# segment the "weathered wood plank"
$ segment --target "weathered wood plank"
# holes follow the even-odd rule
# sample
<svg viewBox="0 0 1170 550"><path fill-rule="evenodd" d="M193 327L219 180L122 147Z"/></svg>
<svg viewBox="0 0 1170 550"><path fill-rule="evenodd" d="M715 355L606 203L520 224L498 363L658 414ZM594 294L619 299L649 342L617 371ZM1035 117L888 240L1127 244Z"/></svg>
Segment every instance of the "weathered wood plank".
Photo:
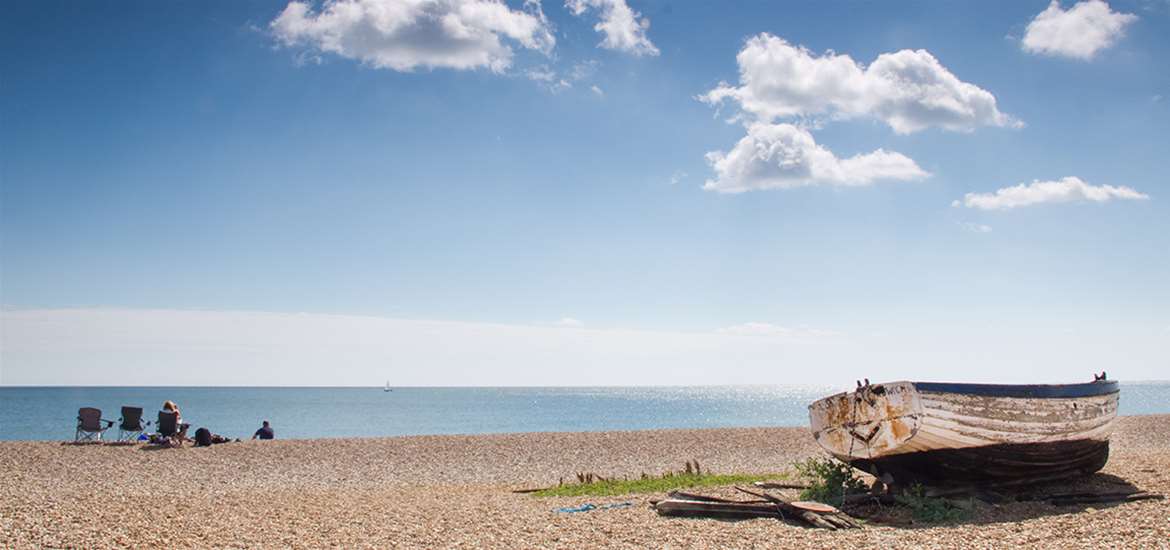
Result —
<svg viewBox="0 0 1170 550"><path fill-rule="evenodd" d="M769 482L759 481L753 483L753 486L762 489L806 489L810 487L807 484L791 482Z"/></svg>
<svg viewBox="0 0 1170 550"><path fill-rule="evenodd" d="M848 528L860 528L861 524L839 511L834 514L821 514L795 507L786 499L766 492L758 493L735 486L736 490L755 496L766 499L773 503L787 516L798 518L811 525L830 530L837 530L842 521ZM839 521L830 521L825 518L830 515Z"/></svg>
<svg viewBox="0 0 1170 550"><path fill-rule="evenodd" d="M771 504L720 502L674 499L668 499L655 503L654 508L660 515L675 516L695 516L732 518L781 517L775 506Z"/></svg>
<svg viewBox="0 0 1170 550"><path fill-rule="evenodd" d="M667 496L672 499L689 500L712 502L735 503L765 503L769 501L765 500L741 501L726 499L718 497L689 493L675 490L668 493Z"/></svg>

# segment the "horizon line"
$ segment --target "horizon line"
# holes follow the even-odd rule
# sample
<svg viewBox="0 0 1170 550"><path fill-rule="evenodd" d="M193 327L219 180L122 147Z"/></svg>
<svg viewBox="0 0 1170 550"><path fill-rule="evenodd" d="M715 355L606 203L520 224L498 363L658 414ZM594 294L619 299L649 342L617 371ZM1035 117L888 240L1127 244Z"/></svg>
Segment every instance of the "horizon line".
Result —
<svg viewBox="0 0 1170 550"><path fill-rule="evenodd" d="M704 387L807 387L832 386L832 383L749 383L747 384L636 384L622 385L612 384L590 385L500 385L496 386L480 385L390 385L390 389L485 389L526 388L681 388ZM11 388L127 388L140 389L163 388L228 388L251 389L384 389L385 385L192 385L112 385L108 384L90 385L46 384L0 384L0 389ZM1170 384L1170 379L1153 379L1135 380L1118 379L1110 381L1129 384ZM1008 385L1065 385L1063 384L1004 384ZM892 380L876 383L881 384L896 382ZM922 380L915 380L911 382L926 382ZM1083 382L1068 382L1074 384Z"/></svg>

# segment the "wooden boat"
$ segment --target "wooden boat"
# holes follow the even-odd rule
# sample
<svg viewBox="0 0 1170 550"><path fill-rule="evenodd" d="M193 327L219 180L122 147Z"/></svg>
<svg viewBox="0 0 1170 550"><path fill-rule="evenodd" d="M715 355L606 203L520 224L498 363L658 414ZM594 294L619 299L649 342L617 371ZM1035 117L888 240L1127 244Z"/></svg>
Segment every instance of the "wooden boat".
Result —
<svg viewBox="0 0 1170 550"><path fill-rule="evenodd" d="M1116 382L1104 380L1103 373L1096 382L1064 385L1010 385L918 382L903 381L860 385L856 391L834 395L816 401L809 406L811 429L818 443L836 458L897 484L921 483L930 484L993 482L1008 484L1066 478L1092 473L1103 467L1108 457L1108 441L1117 412L1119 390Z"/></svg>

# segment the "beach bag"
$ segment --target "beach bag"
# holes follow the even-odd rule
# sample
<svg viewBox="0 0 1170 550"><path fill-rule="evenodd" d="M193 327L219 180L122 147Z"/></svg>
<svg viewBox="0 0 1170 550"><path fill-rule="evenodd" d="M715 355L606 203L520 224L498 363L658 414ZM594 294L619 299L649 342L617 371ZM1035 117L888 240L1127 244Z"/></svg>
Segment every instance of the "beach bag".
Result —
<svg viewBox="0 0 1170 550"><path fill-rule="evenodd" d="M195 445L200 447L205 446L210 446L212 443L212 433L206 428L200 427L195 433Z"/></svg>

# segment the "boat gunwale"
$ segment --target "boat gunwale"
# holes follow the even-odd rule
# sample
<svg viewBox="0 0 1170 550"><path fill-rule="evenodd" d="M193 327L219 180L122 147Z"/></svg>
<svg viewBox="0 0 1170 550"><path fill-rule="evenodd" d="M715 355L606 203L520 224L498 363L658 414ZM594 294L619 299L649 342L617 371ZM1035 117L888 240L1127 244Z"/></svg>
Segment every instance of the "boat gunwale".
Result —
<svg viewBox="0 0 1170 550"><path fill-rule="evenodd" d="M919 392L947 393L994 397L1019 398L1070 398L1103 396L1120 392L1118 381L1095 381L1086 383L1053 385L1035 384L1020 385L1000 384L933 382L910 382Z"/></svg>
<svg viewBox="0 0 1170 550"><path fill-rule="evenodd" d="M1019 398L1073 398L1103 396L1121 392L1119 382L1114 380L1089 382L1073 384L1000 384L944 382L925 382L900 380L873 384L873 386L886 386L898 384L907 384L919 392L962 394L992 397ZM807 406L811 410L819 403L853 394L856 391L844 391L817 399Z"/></svg>

